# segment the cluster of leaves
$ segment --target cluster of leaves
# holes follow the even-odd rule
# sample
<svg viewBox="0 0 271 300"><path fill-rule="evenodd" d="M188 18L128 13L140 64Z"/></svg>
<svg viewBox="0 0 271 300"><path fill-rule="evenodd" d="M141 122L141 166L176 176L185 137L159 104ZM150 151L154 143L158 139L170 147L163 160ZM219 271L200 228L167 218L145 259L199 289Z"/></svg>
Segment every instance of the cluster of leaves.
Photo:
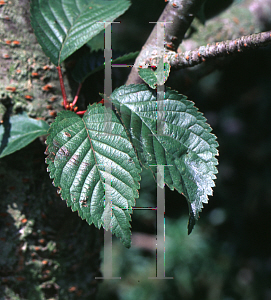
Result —
<svg viewBox="0 0 271 300"><path fill-rule="evenodd" d="M102 226L120 238L126 247L131 246L130 217L140 186L140 174L143 167L151 170L157 182L157 165L164 165L164 181L158 184L162 187L166 184L171 190L175 189L186 197L190 211L188 232L191 232L204 203L208 203L208 195L212 195L217 163L217 142L206 120L193 103L177 92L166 87L163 100L157 100L156 86L164 83L169 74L169 65L160 63L156 72L145 68L139 75L149 84L123 86L117 89L111 94L112 108L107 108L101 104L94 104L88 107L83 119L74 112L66 111L59 113L49 130L46 153L49 173L62 198L73 211L78 211L81 218L99 228ZM37 38L43 50L57 67L73 53L104 29L105 22L111 22L126 11L130 5L129 0L81 0L31 0L31 23ZM75 79L82 83L86 77L102 67L101 63L94 63L80 73L80 69L76 68ZM121 62L136 55L130 53L116 61Z"/></svg>

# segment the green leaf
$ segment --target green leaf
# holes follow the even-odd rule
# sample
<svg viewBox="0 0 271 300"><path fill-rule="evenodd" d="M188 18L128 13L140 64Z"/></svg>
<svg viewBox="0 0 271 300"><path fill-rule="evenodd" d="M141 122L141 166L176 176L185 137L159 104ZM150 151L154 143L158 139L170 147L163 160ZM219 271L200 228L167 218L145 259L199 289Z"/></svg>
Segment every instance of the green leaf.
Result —
<svg viewBox="0 0 271 300"><path fill-rule="evenodd" d="M123 86L113 92L111 99L117 110L136 150L141 163L152 171L157 180L157 165L164 165L164 180L171 190L175 189L180 193L184 195L188 201L190 212L188 228L190 233L204 204L208 202L208 195L212 195L212 188L215 185L213 181L216 177L217 170L216 166L218 162L215 156L218 155L216 137L211 133L211 129L202 114L198 111L193 102L189 101L185 96L179 94L175 91L166 88L164 96L164 100L158 101L156 91L150 89L145 85L131 85L127 86Z"/></svg>
<svg viewBox="0 0 271 300"><path fill-rule="evenodd" d="M0 126L0 158L1 158L21 149L29 144L39 136L46 135L48 130L49 126L45 121L33 119L28 117L26 113L22 114L13 116L3 122Z"/></svg>
<svg viewBox="0 0 271 300"><path fill-rule="evenodd" d="M151 68L138 68L138 72L140 77L153 89L156 89L157 85L161 85L165 83L167 81L170 71L170 64L166 62L164 64L162 60L160 60L158 64L157 68L155 71Z"/></svg>
<svg viewBox="0 0 271 300"><path fill-rule="evenodd" d="M205 3L207 2L204 2L200 7L199 11L197 12L196 16L199 20L201 24L205 25L206 20L205 11Z"/></svg>
<svg viewBox="0 0 271 300"><path fill-rule="evenodd" d="M107 230L111 228L113 234L121 238L121 240L126 247L130 247L131 242L130 223L132 208L135 204L135 200L138 196L139 183L141 168L133 148L122 125L117 117L113 113L111 117L112 132L106 130L105 125L106 117L108 112L101 104L89 106L87 111L82 118L70 111L66 111L59 113L56 119L52 124L49 131L49 135L46 142L48 146L46 152L48 156L46 159L51 178L54 178L54 185L59 187L62 199L67 201L67 205L71 207L73 211L77 210L81 218L86 220L89 224L93 224L99 228L102 226ZM111 213L110 205L105 205L105 199L112 198L112 218ZM105 194L110 196L105 198Z"/></svg>
<svg viewBox="0 0 271 300"><path fill-rule="evenodd" d="M104 69L104 51L93 51L95 52L88 53L80 58L80 59L73 70L72 71L72 75L75 81L79 82L77 83L82 83L87 77L99 71ZM128 61L134 60L137 56L138 56L139 52L134 52L127 54L122 55L114 59L114 55L118 56L118 52L114 51L113 54L113 59L112 64L122 64Z"/></svg>
<svg viewBox="0 0 271 300"><path fill-rule="evenodd" d="M104 29L104 22L111 22L121 15L130 7L130 0L43 0L32 0L30 9L31 15L31 23L38 41L46 55L51 59L52 63L58 65L78 49Z"/></svg>
<svg viewBox="0 0 271 300"><path fill-rule="evenodd" d="M98 34L86 43L87 46L90 47L91 51L96 51L103 50L104 52L104 45L105 47L104 38L104 32L101 32ZM113 35L113 31L112 30L111 41L113 41L112 36Z"/></svg>

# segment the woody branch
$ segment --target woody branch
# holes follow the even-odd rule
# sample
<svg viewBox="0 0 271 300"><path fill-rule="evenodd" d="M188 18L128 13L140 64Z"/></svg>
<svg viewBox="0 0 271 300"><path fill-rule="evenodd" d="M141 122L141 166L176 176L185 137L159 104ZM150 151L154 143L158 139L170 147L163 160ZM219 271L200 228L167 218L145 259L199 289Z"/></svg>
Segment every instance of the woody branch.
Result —
<svg viewBox="0 0 271 300"><path fill-rule="evenodd" d="M157 39L157 27L159 23L164 23L165 29L165 44L167 48L175 51L183 39L185 34L193 20L195 15L205 0L177 0L173 1L171 0L166 6L159 19L156 25L150 35L137 58L126 83L128 85L134 83L141 83L142 81L138 74L138 66L144 64L150 56L150 53L155 49L157 49L158 42Z"/></svg>
<svg viewBox="0 0 271 300"><path fill-rule="evenodd" d="M165 58L174 69L180 69L194 66L206 61L213 60L219 57L223 57L256 48L266 46L271 44L271 31L266 32L262 32L257 34L248 35L237 39L220 42L209 44L200 47L191 51L187 51L182 53L177 53L172 51L166 54ZM154 65L154 61L155 60L151 59L146 62L150 65Z"/></svg>
<svg viewBox="0 0 271 300"><path fill-rule="evenodd" d="M165 30L165 61L169 62L171 66L176 69L180 69L194 66L208 60L213 60L219 57L225 57L233 54L240 53L247 50L265 46L271 43L271 31L258 33L258 34L247 35L237 39L214 43L199 47L199 48L181 53L178 53L171 50L176 50L177 46L182 42L183 38L193 19L195 14L204 2L204 0L183 0L177 1L175 0L168 3L159 19L157 23L164 22ZM153 65L157 64L156 59L161 59L156 54L152 54L153 50L157 48L157 25L156 25L141 51L135 62L134 66L127 80L126 85L133 83L141 83L142 81L138 75L138 71L137 70L140 65Z"/></svg>

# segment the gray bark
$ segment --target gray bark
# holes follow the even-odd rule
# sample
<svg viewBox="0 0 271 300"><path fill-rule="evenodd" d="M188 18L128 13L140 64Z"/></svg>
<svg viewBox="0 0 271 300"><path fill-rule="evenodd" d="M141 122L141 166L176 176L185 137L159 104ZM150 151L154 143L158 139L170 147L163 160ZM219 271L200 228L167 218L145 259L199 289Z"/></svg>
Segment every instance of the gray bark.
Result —
<svg viewBox="0 0 271 300"><path fill-rule="evenodd" d="M46 145L37 140L25 148L11 155L0 160L0 274L1 278L0 299L94 299L97 292L97 281L94 276L100 276L100 257L101 232L94 227L90 226L66 205L57 194L46 170L44 151ZM28 0L7 1L0 9L0 116L25 110L30 116L41 118L50 123L58 111L63 109L61 104L62 100L57 71L44 54L37 42L30 25ZM48 84L52 87L47 90L42 89ZM68 98L71 98L71 91L67 90ZM67 79L64 80L68 88Z"/></svg>

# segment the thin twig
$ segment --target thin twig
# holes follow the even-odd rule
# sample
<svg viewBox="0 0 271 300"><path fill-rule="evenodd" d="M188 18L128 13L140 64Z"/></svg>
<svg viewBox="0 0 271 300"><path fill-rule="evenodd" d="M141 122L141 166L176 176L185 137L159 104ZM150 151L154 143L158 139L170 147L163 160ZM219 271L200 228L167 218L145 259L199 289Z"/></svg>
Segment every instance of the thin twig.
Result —
<svg viewBox="0 0 271 300"><path fill-rule="evenodd" d="M219 57L223 57L237 53L240 53L246 50L253 49L271 44L271 31L266 32L262 32L257 34L248 35L237 39L214 43L203 46L191 51L187 51L183 53L178 53L171 51L165 55L165 59L172 67L176 69L180 69L194 66L206 61L213 60ZM149 65L155 65L155 61L152 57L149 61Z"/></svg>

